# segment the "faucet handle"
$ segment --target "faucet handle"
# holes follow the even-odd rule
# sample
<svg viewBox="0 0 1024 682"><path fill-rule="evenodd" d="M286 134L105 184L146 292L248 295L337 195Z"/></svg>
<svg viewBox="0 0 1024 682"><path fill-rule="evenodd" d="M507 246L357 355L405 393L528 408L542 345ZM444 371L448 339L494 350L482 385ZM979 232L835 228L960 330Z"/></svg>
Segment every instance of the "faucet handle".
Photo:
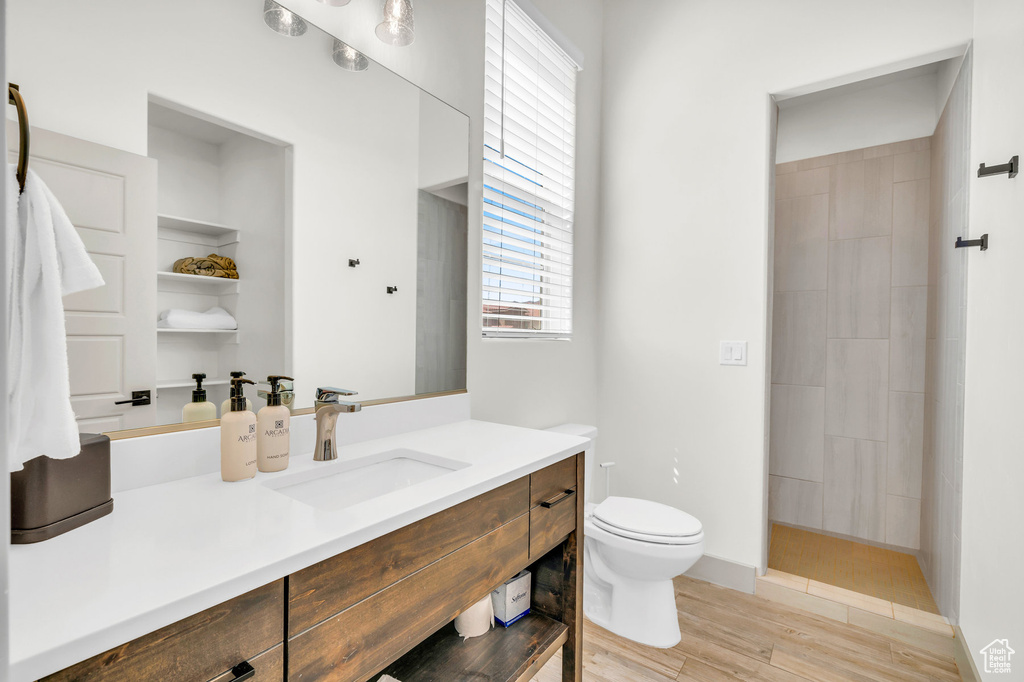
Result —
<svg viewBox="0 0 1024 682"><path fill-rule="evenodd" d="M316 391L316 401L319 403L336 403L339 396L346 396L357 395L357 392L346 389L327 387L319 387Z"/></svg>

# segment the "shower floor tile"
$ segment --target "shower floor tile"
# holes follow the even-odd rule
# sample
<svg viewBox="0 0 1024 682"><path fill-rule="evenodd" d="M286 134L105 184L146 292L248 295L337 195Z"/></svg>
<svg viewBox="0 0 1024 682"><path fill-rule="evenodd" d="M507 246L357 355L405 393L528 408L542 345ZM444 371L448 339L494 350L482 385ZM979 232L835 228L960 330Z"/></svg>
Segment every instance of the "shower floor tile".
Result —
<svg viewBox="0 0 1024 682"><path fill-rule="evenodd" d="M938 609L915 556L804 530L773 524L768 563L769 568L857 592L916 609L938 614Z"/></svg>

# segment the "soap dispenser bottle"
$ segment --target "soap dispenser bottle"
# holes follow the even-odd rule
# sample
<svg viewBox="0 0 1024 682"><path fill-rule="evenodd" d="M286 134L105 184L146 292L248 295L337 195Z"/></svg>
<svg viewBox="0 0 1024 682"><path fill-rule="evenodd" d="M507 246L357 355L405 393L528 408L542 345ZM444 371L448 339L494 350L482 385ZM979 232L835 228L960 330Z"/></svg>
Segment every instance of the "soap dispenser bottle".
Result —
<svg viewBox="0 0 1024 682"><path fill-rule="evenodd" d="M287 469L289 462L290 440L290 409L282 404L281 381L294 381L291 377L272 375L267 378L271 390L266 395L267 405L258 411L257 420L258 444L258 471L263 472L275 472Z"/></svg>
<svg viewBox="0 0 1024 682"><path fill-rule="evenodd" d="M244 392L244 384L251 384L255 382L239 377L231 379L231 398L230 411L222 416L220 421L221 437L221 466L222 480L231 482L253 478L257 471L257 419L255 414L247 408Z"/></svg>
<svg viewBox="0 0 1024 682"><path fill-rule="evenodd" d="M196 388L192 393L192 401L184 406L182 413L182 423L210 420L217 419L217 412L215 404L207 400L207 391L202 386L202 382L208 376L204 373L196 373L191 376L196 382Z"/></svg>
<svg viewBox="0 0 1024 682"><path fill-rule="evenodd" d="M223 415L229 414L231 408L230 404L231 398L229 394L229 398L223 401L220 408L220 414ZM231 379L240 378L245 376L247 372L241 371L232 371L230 374ZM251 411L253 410L253 404L247 397L246 401L247 409Z"/></svg>

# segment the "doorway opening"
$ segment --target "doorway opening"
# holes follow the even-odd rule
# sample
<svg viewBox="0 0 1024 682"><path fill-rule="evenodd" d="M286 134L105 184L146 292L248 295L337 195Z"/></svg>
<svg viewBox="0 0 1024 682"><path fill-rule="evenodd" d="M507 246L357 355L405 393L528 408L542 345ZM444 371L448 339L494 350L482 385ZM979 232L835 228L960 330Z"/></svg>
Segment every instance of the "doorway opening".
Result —
<svg viewBox="0 0 1024 682"><path fill-rule="evenodd" d="M970 54L964 54L795 97L777 97L776 166L769 313L768 516L766 568L807 580L808 589L841 590L957 620L960 505L955 494L962 466L965 253L952 247L956 236L966 234L970 83Z"/></svg>

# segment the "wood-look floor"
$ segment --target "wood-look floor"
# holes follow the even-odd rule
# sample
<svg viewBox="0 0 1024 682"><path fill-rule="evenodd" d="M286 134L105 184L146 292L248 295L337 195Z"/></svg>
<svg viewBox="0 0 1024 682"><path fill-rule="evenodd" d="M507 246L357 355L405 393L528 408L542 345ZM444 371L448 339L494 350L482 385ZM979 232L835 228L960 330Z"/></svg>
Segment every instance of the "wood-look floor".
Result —
<svg viewBox="0 0 1024 682"><path fill-rule="evenodd" d="M681 576L676 581L676 597L683 640L671 650L646 647L616 636L586 620L584 630L584 682L664 682L686 679L713 682L732 680L764 680L772 682L836 682L840 681L961 682L953 658L850 625L823 618L770 601ZM561 663L557 655L533 678L538 682L561 682Z"/></svg>

